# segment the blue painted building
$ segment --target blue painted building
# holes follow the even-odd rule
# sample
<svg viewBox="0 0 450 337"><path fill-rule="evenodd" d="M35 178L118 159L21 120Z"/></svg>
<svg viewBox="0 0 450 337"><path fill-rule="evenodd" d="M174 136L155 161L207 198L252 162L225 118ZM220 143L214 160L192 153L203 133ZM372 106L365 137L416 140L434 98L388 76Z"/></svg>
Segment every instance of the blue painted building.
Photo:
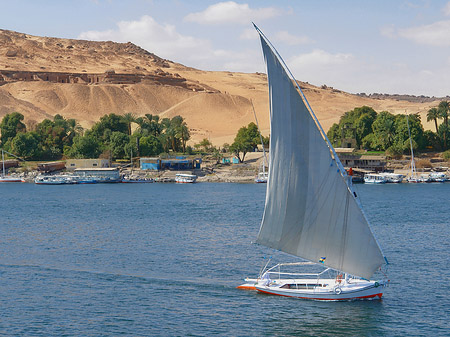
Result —
<svg viewBox="0 0 450 337"><path fill-rule="evenodd" d="M177 171L181 170L185 170L200 169L202 160L201 158L196 158L177 157L173 158L164 159L158 158L140 158L140 166L141 170L177 170Z"/></svg>

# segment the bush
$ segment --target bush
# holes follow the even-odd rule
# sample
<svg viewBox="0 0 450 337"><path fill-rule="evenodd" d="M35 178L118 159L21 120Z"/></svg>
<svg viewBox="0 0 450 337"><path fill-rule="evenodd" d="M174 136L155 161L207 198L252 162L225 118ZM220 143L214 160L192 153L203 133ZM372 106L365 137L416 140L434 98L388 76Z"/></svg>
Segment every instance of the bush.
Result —
<svg viewBox="0 0 450 337"><path fill-rule="evenodd" d="M394 144L386 150L386 155L394 159L399 159L402 157L403 153L403 148L402 146L398 144Z"/></svg>
<svg viewBox="0 0 450 337"><path fill-rule="evenodd" d="M448 150L446 151L441 154L442 158L446 160L450 160L450 150Z"/></svg>
<svg viewBox="0 0 450 337"><path fill-rule="evenodd" d="M430 160L426 159L421 159L416 162L416 168L432 168L432 164L431 164Z"/></svg>

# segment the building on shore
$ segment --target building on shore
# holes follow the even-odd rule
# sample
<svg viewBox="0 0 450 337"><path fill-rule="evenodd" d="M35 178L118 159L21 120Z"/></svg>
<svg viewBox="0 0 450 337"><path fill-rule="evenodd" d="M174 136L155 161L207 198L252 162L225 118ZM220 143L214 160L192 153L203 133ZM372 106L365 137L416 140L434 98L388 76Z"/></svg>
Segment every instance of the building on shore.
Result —
<svg viewBox="0 0 450 337"><path fill-rule="evenodd" d="M67 170L74 170L80 168L108 168L112 165L110 165L110 160L108 159L103 159L97 158L99 159L70 159L66 160L66 165Z"/></svg>
<svg viewBox="0 0 450 337"><path fill-rule="evenodd" d="M74 170L74 175L85 178L91 178L97 182L116 182L120 181L120 172L118 168L78 168Z"/></svg>
<svg viewBox="0 0 450 337"><path fill-rule="evenodd" d="M199 169L201 168L202 158L194 158L178 157L172 158L162 159L158 157L152 158L140 158L140 170L158 170L156 171L164 170L174 170L178 171L183 170L188 170Z"/></svg>
<svg viewBox="0 0 450 337"><path fill-rule="evenodd" d="M368 171L369 172L381 172L385 170L387 162L386 161L386 156L356 154L354 148L334 148L342 164L346 168L356 168Z"/></svg>

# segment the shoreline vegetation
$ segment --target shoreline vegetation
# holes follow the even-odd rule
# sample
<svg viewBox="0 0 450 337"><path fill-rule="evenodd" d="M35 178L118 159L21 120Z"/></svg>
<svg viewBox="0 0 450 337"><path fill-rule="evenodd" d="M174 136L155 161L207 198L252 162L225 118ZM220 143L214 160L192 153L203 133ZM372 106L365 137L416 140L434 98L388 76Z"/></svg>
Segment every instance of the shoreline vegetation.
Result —
<svg viewBox="0 0 450 337"><path fill-rule="evenodd" d="M152 171L129 168L130 157L137 164L140 157L149 157L172 158L180 156L192 156L203 159L202 168L188 172L198 176L197 182L254 182L262 163L261 139L267 149L270 136L262 138L256 124L252 122L238 130L233 143L216 147L206 138L196 144L189 143L190 137L190 130L183 117L161 118L148 114L139 118L132 113L121 115L111 114L105 115L90 129L82 129L75 119L67 119L57 114L52 120L46 119L36 125L25 125L23 115L15 111L4 116L0 124L2 149L23 161L22 167L8 170L11 175L32 182L39 173L36 162L61 161L72 158L81 159L95 158L108 159L113 167L119 167L122 177L134 177L138 179L152 178L156 181L173 181L176 174L182 171ZM327 132L328 137L335 147L353 148L358 155L378 155L386 160L385 171L407 175L410 169L410 146L408 124L410 129L412 145L416 153L416 166L419 172L444 171L448 173L450 154L450 134L448 124L450 105L449 101L441 101L438 106L430 109L427 116L428 121L434 121L436 132L424 130L419 114L405 115L394 115L386 111L378 113L372 108L367 106L359 107L345 113L341 118L338 124L334 124Z"/></svg>

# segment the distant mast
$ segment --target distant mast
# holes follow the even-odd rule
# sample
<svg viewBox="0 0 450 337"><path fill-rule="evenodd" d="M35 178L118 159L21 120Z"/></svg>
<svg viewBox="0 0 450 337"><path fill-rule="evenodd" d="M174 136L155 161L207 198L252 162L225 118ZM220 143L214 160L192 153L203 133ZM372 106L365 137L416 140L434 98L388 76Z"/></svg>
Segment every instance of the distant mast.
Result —
<svg viewBox="0 0 450 337"><path fill-rule="evenodd" d="M265 173L265 168L267 160L266 155L263 139L257 118L254 106L252 100L251 103L254 115L259 133L262 147L263 151L263 168L262 172Z"/></svg>
<svg viewBox="0 0 450 337"><path fill-rule="evenodd" d="M416 174L416 170L414 158L413 148L412 141L409 124L409 116L407 113L407 123L409 138L410 142L411 154L411 178L415 178Z"/></svg>

